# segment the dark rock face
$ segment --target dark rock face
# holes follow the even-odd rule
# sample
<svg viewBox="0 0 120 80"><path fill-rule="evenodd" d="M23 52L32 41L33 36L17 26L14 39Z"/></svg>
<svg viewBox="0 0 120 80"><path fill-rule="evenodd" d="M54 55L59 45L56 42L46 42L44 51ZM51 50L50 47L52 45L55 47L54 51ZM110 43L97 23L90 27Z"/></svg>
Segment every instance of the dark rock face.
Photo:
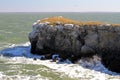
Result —
<svg viewBox="0 0 120 80"><path fill-rule="evenodd" d="M51 58L52 54L54 53L58 53L62 59L67 59L67 58L74 62L76 60L82 57L90 57L96 54L100 55L102 59L102 63L109 69L116 72L120 72L120 34L120 27L113 27L110 25L103 25L95 26L97 25L89 26L85 26L87 25L81 26L70 24L60 24L54 25L54 26L47 23L40 23L38 24L33 25L33 30L29 35L29 39L31 43L31 53L35 54L46 55L47 55L47 58Z"/></svg>
<svg viewBox="0 0 120 80"><path fill-rule="evenodd" d="M102 62L105 66L106 67L110 70L113 71L120 73L120 67L119 69L120 65L120 53L119 55L118 51L113 51L111 50L107 51L106 49L107 52L103 54L102 55ZM120 52L120 51L119 50L119 52Z"/></svg>

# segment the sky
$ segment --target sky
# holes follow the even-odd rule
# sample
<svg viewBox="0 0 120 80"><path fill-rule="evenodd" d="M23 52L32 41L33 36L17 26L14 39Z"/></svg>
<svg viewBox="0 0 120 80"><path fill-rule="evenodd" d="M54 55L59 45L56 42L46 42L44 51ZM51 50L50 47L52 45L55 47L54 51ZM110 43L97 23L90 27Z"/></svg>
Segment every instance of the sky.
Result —
<svg viewBox="0 0 120 80"><path fill-rule="evenodd" d="M120 12L120 0L0 0L0 12Z"/></svg>

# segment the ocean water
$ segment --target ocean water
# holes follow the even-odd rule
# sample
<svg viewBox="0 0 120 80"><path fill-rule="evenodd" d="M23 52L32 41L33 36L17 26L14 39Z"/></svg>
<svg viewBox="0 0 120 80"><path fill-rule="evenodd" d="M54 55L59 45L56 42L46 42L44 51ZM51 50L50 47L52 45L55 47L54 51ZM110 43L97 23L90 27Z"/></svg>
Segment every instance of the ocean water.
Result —
<svg viewBox="0 0 120 80"><path fill-rule="evenodd" d="M28 41L28 35L30 31L31 33L32 28L32 24L36 21L40 19L46 18L47 17L58 16L62 16L68 18L69 18L80 21L100 21L108 23L115 23L120 24L120 13L0 13L0 48L6 47L6 45L17 44L24 43Z"/></svg>
<svg viewBox="0 0 120 80"><path fill-rule="evenodd" d="M0 13L0 80L82 80L107 80L114 79L119 80L120 78L120 74L113 72L112 72L108 70L101 64L100 60L97 60L96 63L98 65L94 65L93 62L95 60L93 60L87 64L85 63L87 62L82 61L81 64L70 64L68 61L64 63L59 64L51 62L49 61L51 60L43 61L40 60L41 56L36 55L32 55L30 52L30 45L28 37L28 35L32 30L32 24L36 21L40 19L41 19L54 16L61 16L72 19L80 21L99 21L103 22L110 23L120 24L120 13L47 13L43 12L45 13ZM37 58L37 61L36 61L32 59ZM84 67L87 65L89 68ZM101 79L99 78L100 76L101 78Z"/></svg>

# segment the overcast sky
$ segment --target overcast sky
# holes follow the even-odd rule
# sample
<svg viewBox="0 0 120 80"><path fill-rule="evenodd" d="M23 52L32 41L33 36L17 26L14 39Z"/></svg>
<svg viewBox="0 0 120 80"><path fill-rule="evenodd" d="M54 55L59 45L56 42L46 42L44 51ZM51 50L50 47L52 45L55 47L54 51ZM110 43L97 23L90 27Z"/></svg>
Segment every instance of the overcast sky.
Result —
<svg viewBox="0 0 120 80"><path fill-rule="evenodd" d="M0 12L120 12L120 0L0 0Z"/></svg>

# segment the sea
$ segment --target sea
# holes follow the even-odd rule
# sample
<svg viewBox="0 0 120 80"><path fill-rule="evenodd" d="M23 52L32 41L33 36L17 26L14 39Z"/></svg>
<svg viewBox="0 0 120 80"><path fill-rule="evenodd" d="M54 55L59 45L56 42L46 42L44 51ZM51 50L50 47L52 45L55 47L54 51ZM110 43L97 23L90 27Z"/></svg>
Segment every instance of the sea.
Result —
<svg viewBox="0 0 120 80"><path fill-rule="evenodd" d="M112 72L105 68L101 63L99 59L96 61L96 65L93 64L93 60L90 60L90 62L85 62L85 60L81 60L79 64L73 64L68 61L70 60L66 60L66 61L61 63L57 62L53 62L50 60L40 60L41 56L38 55L34 55L30 53L30 47L31 49L30 43L28 37L29 34L32 30L32 24L38 20L45 18L56 16L64 16L62 17L68 18L79 21L98 21L113 24L120 24L120 13L118 12L1 12L0 15L0 80L120 80L120 74L118 73ZM89 66L88 68L84 66Z"/></svg>

